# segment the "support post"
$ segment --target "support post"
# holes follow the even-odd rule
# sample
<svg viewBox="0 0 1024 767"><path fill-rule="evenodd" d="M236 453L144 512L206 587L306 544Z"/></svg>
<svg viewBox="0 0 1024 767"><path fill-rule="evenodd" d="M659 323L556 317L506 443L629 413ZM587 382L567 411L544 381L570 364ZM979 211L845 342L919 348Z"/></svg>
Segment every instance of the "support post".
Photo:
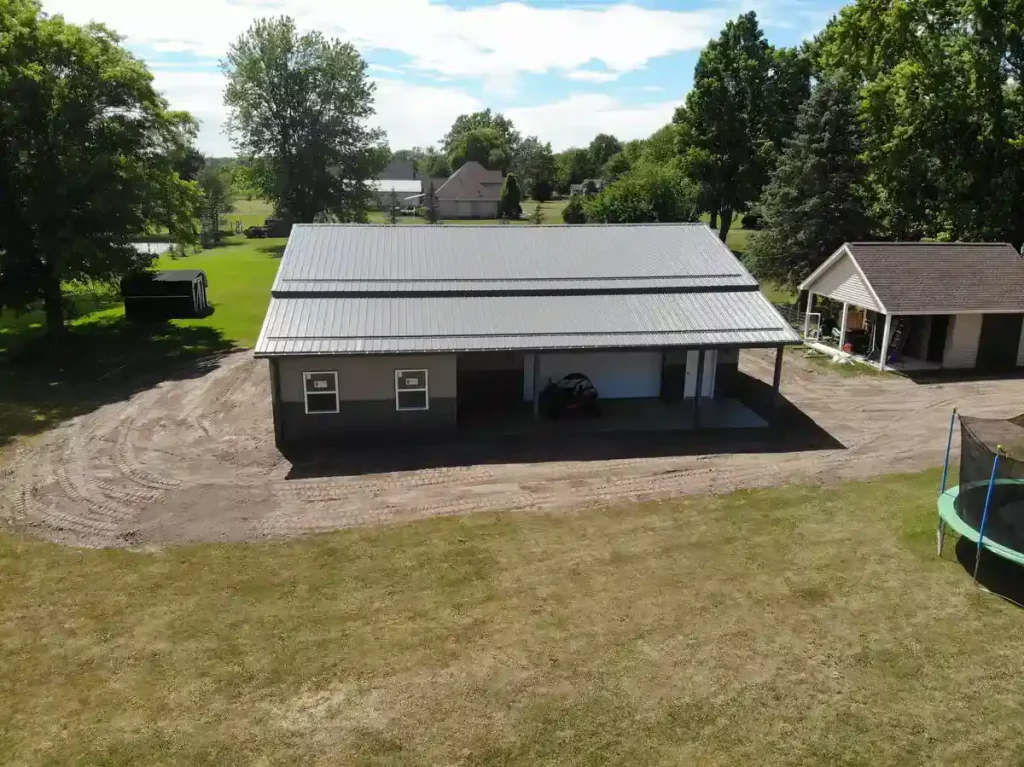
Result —
<svg viewBox="0 0 1024 767"><path fill-rule="evenodd" d="M533 369L532 373L533 385L533 414L535 419L539 419L539 398L540 394L539 387L540 354L536 352L533 356Z"/></svg>
<svg viewBox="0 0 1024 767"><path fill-rule="evenodd" d="M884 371L887 360L890 340L891 323L892 315L887 313L885 320L883 332L882 344L878 366L879 371Z"/></svg>
<svg viewBox="0 0 1024 767"><path fill-rule="evenodd" d="M981 523L979 529L979 534L973 578L976 584L980 563L981 555L983 547L984 537L992 497L996 480L999 460L1004 448L999 444L994 458L990 480L986 496Z"/></svg>
<svg viewBox="0 0 1024 767"><path fill-rule="evenodd" d="M808 291L807 302L805 312L804 330L803 335L805 342L807 338L809 330L809 316L812 311L814 304L814 293Z"/></svg>
<svg viewBox="0 0 1024 767"><path fill-rule="evenodd" d="M839 348L840 352L844 350L847 328L848 303L843 301L840 327Z"/></svg>
<svg viewBox="0 0 1024 767"><path fill-rule="evenodd" d="M777 347L773 375L772 412L773 421L778 415L779 405L784 346Z"/></svg>
<svg viewBox="0 0 1024 767"><path fill-rule="evenodd" d="M700 402L702 395L705 359L705 350L700 348L698 355L696 385L693 413L694 417L694 429L700 429Z"/></svg>
<svg viewBox="0 0 1024 767"><path fill-rule="evenodd" d="M957 411L956 407L954 407L951 416L944 462L944 466L940 488L940 496L945 492L947 481L952 439ZM940 513L939 517L937 533L937 553L941 558L944 544L945 525Z"/></svg>

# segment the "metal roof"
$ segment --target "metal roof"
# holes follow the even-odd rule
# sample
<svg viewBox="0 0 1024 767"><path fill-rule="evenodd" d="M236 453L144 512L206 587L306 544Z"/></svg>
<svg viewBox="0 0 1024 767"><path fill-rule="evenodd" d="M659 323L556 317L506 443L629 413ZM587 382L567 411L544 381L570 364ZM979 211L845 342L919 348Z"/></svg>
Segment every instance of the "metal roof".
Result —
<svg viewBox="0 0 1024 767"><path fill-rule="evenodd" d="M302 224L293 227L273 289L273 295L302 294L357 294L582 291L663 289L755 289L758 284L705 224L686 224L553 226L395 226Z"/></svg>
<svg viewBox="0 0 1024 767"><path fill-rule="evenodd" d="M379 193L395 192L397 194L401 194L418 193L422 191L422 181L418 179L378 179L369 181L369 186L372 191Z"/></svg>
<svg viewBox="0 0 1024 767"><path fill-rule="evenodd" d="M799 337L758 290L744 292L501 296L357 297L273 297L256 349L256 356L307 354L357 354L514 349L575 349L713 345L772 346L799 342Z"/></svg>

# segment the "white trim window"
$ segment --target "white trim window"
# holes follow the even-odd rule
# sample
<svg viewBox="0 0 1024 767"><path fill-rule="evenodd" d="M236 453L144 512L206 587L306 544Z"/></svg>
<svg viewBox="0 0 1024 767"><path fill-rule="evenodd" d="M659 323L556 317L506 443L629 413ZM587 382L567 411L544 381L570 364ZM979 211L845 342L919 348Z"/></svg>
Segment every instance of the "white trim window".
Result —
<svg viewBox="0 0 1024 767"><path fill-rule="evenodd" d="M323 371L319 372L303 372L305 414L331 414L339 412L338 375L336 371Z"/></svg>
<svg viewBox="0 0 1024 767"><path fill-rule="evenodd" d="M425 410L429 409L428 370L395 370L395 402L397 411L406 411Z"/></svg>

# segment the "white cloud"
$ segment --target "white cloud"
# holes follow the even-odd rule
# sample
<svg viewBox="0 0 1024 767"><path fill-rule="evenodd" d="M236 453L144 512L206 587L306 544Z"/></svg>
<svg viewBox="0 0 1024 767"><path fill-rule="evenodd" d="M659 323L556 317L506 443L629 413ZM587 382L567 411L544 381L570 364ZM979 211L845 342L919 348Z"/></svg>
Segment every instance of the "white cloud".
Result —
<svg viewBox="0 0 1024 767"><path fill-rule="evenodd" d="M392 80L378 80L375 102L377 114L374 121L387 131L389 145L394 149L436 144L447 131L458 115L481 110L485 105L480 101L458 89L404 83Z"/></svg>
<svg viewBox="0 0 1024 767"><path fill-rule="evenodd" d="M317 0L178 0L172 3L126 2L122 0L45 0L45 11L64 14L72 21L101 20L128 37L129 45L167 52L182 52L213 59L223 57L229 45L256 17L290 14L302 29L316 29L352 42L363 51L390 50L408 54L415 68L457 77L493 77L516 73L543 73L559 69L572 71L591 61L601 61L610 72L623 73L639 69L652 59L679 51L700 49L716 32L731 9L672 11L646 9L625 2L601 7L569 8L536 7L513 1L457 9L426 0L386 0L386 4L346 0L341 4Z"/></svg>
<svg viewBox="0 0 1024 767"><path fill-rule="evenodd" d="M578 81L600 83L604 83L614 81L619 77L619 73L579 69L566 72L564 76L569 79Z"/></svg>
<svg viewBox="0 0 1024 767"><path fill-rule="evenodd" d="M403 75L404 73L402 69L373 63L368 64L368 69L374 72L389 74Z"/></svg>
<svg viewBox="0 0 1024 767"><path fill-rule="evenodd" d="M641 90L649 92L662 92L666 89L662 86L658 85L646 85L642 86Z"/></svg>
<svg viewBox="0 0 1024 767"><path fill-rule="evenodd" d="M611 133L622 141L645 137L670 121L679 102L675 101L658 102L639 105L625 105L613 97L603 94L575 94L559 102L539 106L512 108L504 112L524 135L534 134L551 143L555 152L574 146L586 146L597 132Z"/></svg>

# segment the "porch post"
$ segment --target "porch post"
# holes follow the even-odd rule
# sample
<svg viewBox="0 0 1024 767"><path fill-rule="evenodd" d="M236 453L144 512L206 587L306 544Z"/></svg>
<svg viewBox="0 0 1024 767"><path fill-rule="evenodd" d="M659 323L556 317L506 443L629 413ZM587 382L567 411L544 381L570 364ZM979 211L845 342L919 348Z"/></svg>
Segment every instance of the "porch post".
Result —
<svg viewBox="0 0 1024 767"><path fill-rule="evenodd" d="M805 310L805 317L803 337L806 341L809 329L809 317L814 305L814 293L809 291L808 292L807 302Z"/></svg>
<svg viewBox="0 0 1024 767"><path fill-rule="evenodd" d="M534 353L533 358L533 369L532 373L533 383L533 398L532 402L533 408L533 414L535 419L539 419L539 383L540 353Z"/></svg>
<svg viewBox="0 0 1024 767"><path fill-rule="evenodd" d="M772 390L772 415L773 421L777 416L780 399L781 376L782 372L783 358L784 347L780 346L776 348L776 354L774 368Z"/></svg>
<svg viewBox="0 0 1024 767"><path fill-rule="evenodd" d="M884 325L881 351L878 366L879 371L884 371L889 349L891 324L892 315L887 313Z"/></svg>
<svg viewBox="0 0 1024 767"><path fill-rule="evenodd" d="M848 302L843 302L840 328L839 349L841 352L844 348L847 329Z"/></svg>
<svg viewBox="0 0 1024 767"><path fill-rule="evenodd" d="M698 353L696 388L695 392L693 413L694 419L694 429L700 428L700 403L702 390L705 358L705 349L700 349Z"/></svg>

